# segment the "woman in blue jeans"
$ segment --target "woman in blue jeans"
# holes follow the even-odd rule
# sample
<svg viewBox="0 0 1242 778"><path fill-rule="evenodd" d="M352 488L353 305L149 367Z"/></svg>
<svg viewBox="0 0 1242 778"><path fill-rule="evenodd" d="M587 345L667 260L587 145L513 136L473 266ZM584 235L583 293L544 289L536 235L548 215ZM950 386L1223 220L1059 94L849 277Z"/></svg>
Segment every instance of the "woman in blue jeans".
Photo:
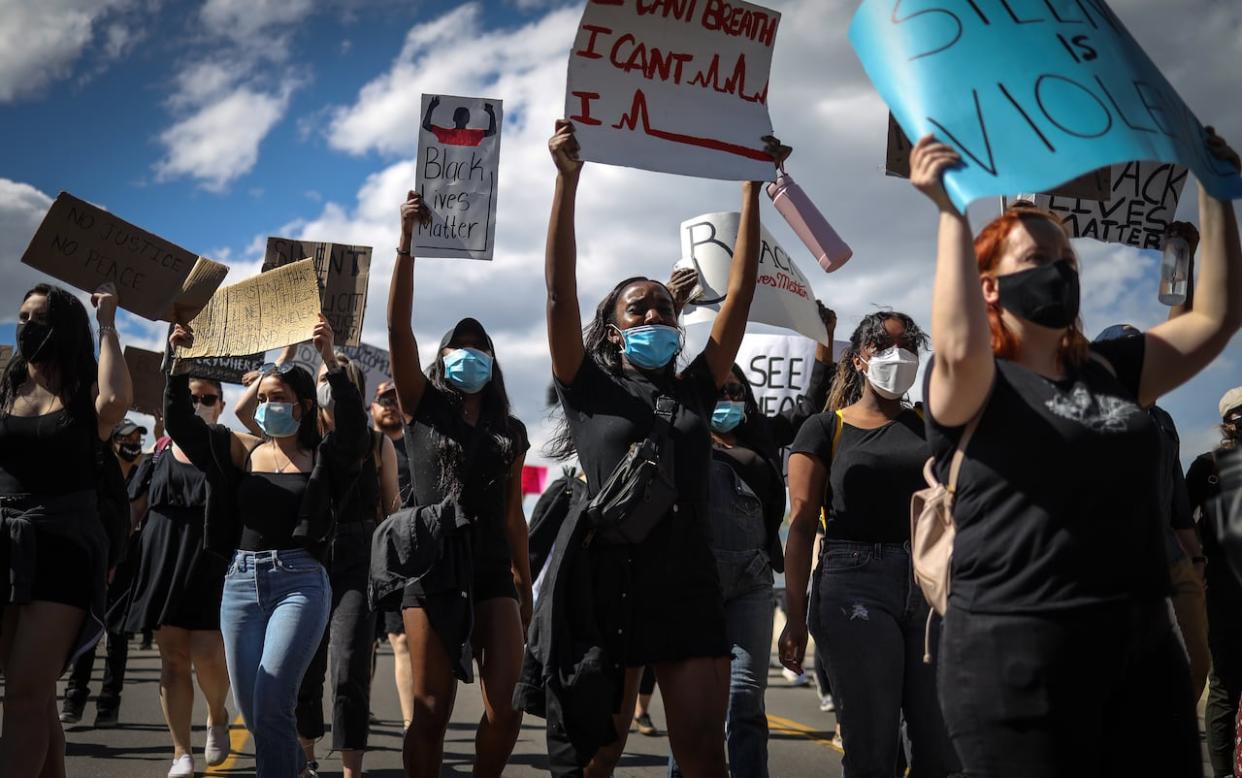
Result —
<svg viewBox="0 0 1242 778"><path fill-rule="evenodd" d="M909 537L911 495L924 486L922 471L929 454L922 419L903 399L914 382L926 336L906 314L880 311L863 318L840 361L826 411L805 422L792 446L789 467L792 520L786 552L789 619L780 639L781 662L800 673L808 635L805 592L816 525L825 516L825 537L809 603L811 626L819 650L824 652L845 750L843 765L846 778L890 778L897 773L901 746L900 725L903 713L911 743L910 776L944 776L959 770L937 703L934 666L923 659L930 640L929 607L912 577Z"/></svg>
<svg viewBox="0 0 1242 778"><path fill-rule="evenodd" d="M306 760L295 730L295 707L299 685L324 633L332 594L321 558L332 529L334 506L353 482L370 443L361 397L334 357L332 329L322 317L311 335L315 346L324 357L334 402L335 428L321 435L315 381L304 369L288 363L264 371L259 381L256 421L264 435L260 438L209 425L193 413L187 375L170 375L165 393L165 421L168 433L208 479L204 542L207 550L231 557L221 605L221 623L231 684L243 717L255 740L257 775L263 778L289 778L302 772ZM173 348L191 345L194 336L178 324L169 339Z"/></svg>

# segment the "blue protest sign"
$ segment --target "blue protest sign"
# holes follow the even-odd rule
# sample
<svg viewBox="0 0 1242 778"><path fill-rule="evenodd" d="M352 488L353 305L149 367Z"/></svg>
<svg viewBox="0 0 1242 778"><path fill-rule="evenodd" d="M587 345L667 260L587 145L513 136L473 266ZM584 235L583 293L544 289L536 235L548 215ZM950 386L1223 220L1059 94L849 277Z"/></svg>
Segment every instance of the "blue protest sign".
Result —
<svg viewBox="0 0 1242 778"><path fill-rule="evenodd" d="M946 190L959 210L977 198L1019 191L1045 191L1096 168L1133 161L1177 162L1191 169L1211 194L1222 199L1242 198L1242 179L1235 168L1211 155L1204 146L1205 132L1201 124L1103 0L864 0L852 21L848 35L867 73L907 135L914 140L930 133L959 150L964 166L945 175Z"/></svg>

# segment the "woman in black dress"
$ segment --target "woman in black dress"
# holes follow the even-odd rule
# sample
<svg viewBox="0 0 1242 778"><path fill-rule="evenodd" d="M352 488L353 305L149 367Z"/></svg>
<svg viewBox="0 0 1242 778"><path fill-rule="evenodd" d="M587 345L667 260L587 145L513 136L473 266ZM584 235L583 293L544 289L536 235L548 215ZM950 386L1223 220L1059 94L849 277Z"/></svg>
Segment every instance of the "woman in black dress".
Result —
<svg viewBox="0 0 1242 778"><path fill-rule="evenodd" d="M167 437L159 439L152 455L144 460L131 483L130 494L135 516L147 516L125 631L132 633L155 629L161 663L159 697L173 743L173 766L168 776L192 776L194 772L191 737L194 697L192 676L196 678L208 705L207 738L203 756L208 767L222 763L229 756L228 713L225 707L229 684L219 617L227 562L203 549L203 526L206 497L206 478L177 444ZM196 414L208 424L217 424L224 407L223 392L219 381L192 377L188 386Z"/></svg>
<svg viewBox="0 0 1242 778"><path fill-rule="evenodd" d="M99 358L96 362L87 311L74 295L59 287L40 283L26 293L19 311L16 333L17 351L0 379L0 545L10 581L0 623L0 669L5 679L3 733L0 737L0 765L7 775L64 777L64 739L56 704L56 681L68 664L103 635L104 600L110 543L124 543L124 536L103 527L97 494L103 452L115 464L106 442L132 402L132 388L115 327L116 291L109 282L92 295L100 337Z"/></svg>

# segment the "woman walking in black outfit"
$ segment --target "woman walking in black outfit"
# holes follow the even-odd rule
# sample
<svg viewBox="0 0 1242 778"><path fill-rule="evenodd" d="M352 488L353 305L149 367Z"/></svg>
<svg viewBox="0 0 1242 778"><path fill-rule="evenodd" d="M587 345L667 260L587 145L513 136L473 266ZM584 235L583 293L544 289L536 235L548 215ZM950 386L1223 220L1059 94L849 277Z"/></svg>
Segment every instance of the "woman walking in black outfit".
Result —
<svg viewBox="0 0 1242 778"><path fill-rule="evenodd" d="M729 646L719 578L709 541L708 488L711 457L710 420L720 389L730 377L756 284L759 244L758 183L743 184L742 214L727 293L706 348L684 371L676 373L674 359L682 341L673 298L665 284L644 278L622 280L600 303L583 337L578 299L574 206L581 168L572 124L560 120L548 145L558 172L548 235L546 265L548 334L555 380L568 427L557 454L578 453L591 496L597 493L633 443L644 439L655 421L656 395L673 398L671 437L678 500L643 542L634 545L591 542L587 551L599 590L594 593L608 661L625 667L623 690L612 711L617 739L595 753L586 775L605 776L612 772L624 746L634 708L642 666L653 664L664 701L673 755L688 776L726 776L723 734L729 695ZM769 152L779 146L769 138Z"/></svg>
<svg viewBox="0 0 1242 778"><path fill-rule="evenodd" d="M91 299L99 326L100 348L97 363L87 312L74 295L59 287L41 284L26 292L18 315L16 352L0 379L0 549L6 562L9 584L0 621L0 669L5 679L3 732L0 736L0 776L64 776L64 742L56 704L56 681L68 664L102 636L107 569L112 543L123 543L125 535L103 527L97 495L101 457L114 457L107 442L132 401L132 387L115 326L116 295L112 283L101 286Z"/></svg>
<svg viewBox="0 0 1242 778"><path fill-rule="evenodd" d="M927 433L941 484L959 445L965 443L954 507L956 528L949 603L940 644L939 693L947 728L969 776L1130 775L1136 766L1117 746L1134 738L1130 710L1152 711L1161 736L1144 742L1140 772L1163 776L1202 775L1200 745L1186 659L1166 603L1170 588L1158 499L1159 437L1146 407L1194 376L1215 358L1242 324L1242 252L1233 207L1199 188L1202 263L1192 311L1151 328L1144 337L1089 344L1080 332L1078 259L1056 216L1031 208L1011 208L972 240L970 226L946 194L941 176L961 161L956 151L927 135L912 149L912 183L938 206L940 233L932 312L933 359L926 383ZM1208 129L1205 150L1223 166L1239 170L1238 155Z"/></svg>
<svg viewBox="0 0 1242 778"><path fill-rule="evenodd" d="M160 699L175 751L169 777L195 775L190 736L194 702L193 680L195 676L207 702L207 738L203 757L208 767L222 763L229 755L228 714L225 707L229 683L219 616L227 562L203 548L203 528L207 482L202 472L192 464L186 452L169 438L162 438L134 476L130 493L135 516L147 516L125 631L132 633L155 629L160 657ZM207 424L217 424L225 403L219 381L190 377L189 388L194 411Z"/></svg>
<svg viewBox="0 0 1242 778"><path fill-rule="evenodd" d="M947 737L936 696L934 665L925 662L929 607L913 577L910 554L910 503L913 493L924 486L923 469L929 453L920 416L906 402L927 338L910 317L894 311L866 315L851 337L849 349L842 357L825 412L806 421L792 447L788 473L792 512L786 560L789 618L779 643L782 663L800 673L808 636L808 614L818 653L824 656L844 742L843 768L847 778L891 778L898 770L901 748L900 725L904 715L911 745L910 776L946 776L959 768ZM816 529L825 515L824 536L808 609L805 593Z"/></svg>
<svg viewBox="0 0 1242 778"><path fill-rule="evenodd" d="M422 371L411 322L414 260L410 250L415 221L428 218L419 195L411 192L401 208L401 233L390 289L388 316L391 368L401 409L411 417L405 437L413 449L409 460L413 505L424 506L452 500L461 519L468 521L470 577L442 560L427 576L406 585L401 605L412 667L415 695L412 721L406 732L403 757L407 776L439 776L444 739L454 703L458 680L473 681L473 656L477 655L484 709L475 738L474 776L500 776L520 732L521 714L513 705L513 691L521 668L524 625L529 622L532 598L527 529L521 503L521 474L528 442L524 424L509 414L509 401L492 341L477 319L464 318L444 336L427 376Z"/></svg>

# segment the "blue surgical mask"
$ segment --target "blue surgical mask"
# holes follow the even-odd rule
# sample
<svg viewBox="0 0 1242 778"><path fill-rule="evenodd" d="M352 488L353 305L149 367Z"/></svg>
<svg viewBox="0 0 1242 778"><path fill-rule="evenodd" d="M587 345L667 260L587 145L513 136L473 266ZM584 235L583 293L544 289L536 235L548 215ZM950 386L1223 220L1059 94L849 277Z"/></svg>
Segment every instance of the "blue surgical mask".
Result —
<svg viewBox="0 0 1242 778"><path fill-rule="evenodd" d="M264 402L258 406L254 416L255 421L265 435L270 438L283 438L295 435L299 429L300 423L293 415L294 403Z"/></svg>
<svg viewBox="0 0 1242 778"><path fill-rule="evenodd" d="M724 433L730 432L742 422L745 416L745 403L741 401L719 400L716 404L712 414L710 425L713 431Z"/></svg>
<svg viewBox="0 0 1242 778"><path fill-rule="evenodd" d="M623 352L629 361L635 366L646 369L659 369L667 365L681 349L681 333L678 328L665 325L643 325L620 330L624 346Z"/></svg>
<svg viewBox="0 0 1242 778"><path fill-rule="evenodd" d="M466 394L474 394L480 391L491 379L493 363L493 357L480 350L468 347L452 350L442 358L445 377L455 387Z"/></svg>

